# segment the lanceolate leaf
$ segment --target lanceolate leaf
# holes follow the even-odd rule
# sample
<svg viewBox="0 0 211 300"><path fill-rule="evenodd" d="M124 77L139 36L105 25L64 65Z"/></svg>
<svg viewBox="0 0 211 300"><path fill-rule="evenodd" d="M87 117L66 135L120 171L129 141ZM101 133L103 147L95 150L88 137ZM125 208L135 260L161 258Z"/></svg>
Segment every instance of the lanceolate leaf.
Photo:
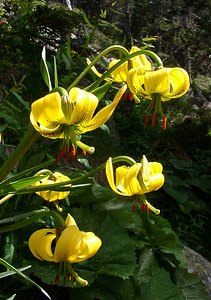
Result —
<svg viewBox="0 0 211 300"><path fill-rule="evenodd" d="M52 86L51 82L50 75L46 59L46 50L44 46L42 52L41 56L41 60L40 67L41 74L43 78L43 79L47 85L49 89L50 92L52 90Z"/></svg>
<svg viewBox="0 0 211 300"><path fill-rule="evenodd" d="M12 271L24 279L30 284L38 288L47 298L51 300L50 296L47 293L44 289L32 280L27 276L21 272L21 271L14 267L6 261L0 258L0 264L1 264L7 268L8 269Z"/></svg>

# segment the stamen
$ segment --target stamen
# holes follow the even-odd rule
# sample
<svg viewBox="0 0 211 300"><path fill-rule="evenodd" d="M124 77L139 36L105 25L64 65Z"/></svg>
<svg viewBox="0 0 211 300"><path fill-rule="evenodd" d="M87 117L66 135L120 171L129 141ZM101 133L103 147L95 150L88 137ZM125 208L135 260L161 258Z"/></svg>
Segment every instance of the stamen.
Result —
<svg viewBox="0 0 211 300"><path fill-rule="evenodd" d="M152 118L152 127L154 127L156 119L156 113L153 113Z"/></svg>
<svg viewBox="0 0 211 300"><path fill-rule="evenodd" d="M72 143L71 150L71 151L73 159L76 159L77 157L77 153L76 148Z"/></svg>
<svg viewBox="0 0 211 300"><path fill-rule="evenodd" d="M166 116L162 116L162 125L163 129L166 129L167 121Z"/></svg>
<svg viewBox="0 0 211 300"><path fill-rule="evenodd" d="M148 113L145 117L144 123L145 127L148 123L149 118Z"/></svg>
<svg viewBox="0 0 211 300"><path fill-rule="evenodd" d="M85 151L87 150L82 149L82 156L84 156L85 157L87 152Z"/></svg>

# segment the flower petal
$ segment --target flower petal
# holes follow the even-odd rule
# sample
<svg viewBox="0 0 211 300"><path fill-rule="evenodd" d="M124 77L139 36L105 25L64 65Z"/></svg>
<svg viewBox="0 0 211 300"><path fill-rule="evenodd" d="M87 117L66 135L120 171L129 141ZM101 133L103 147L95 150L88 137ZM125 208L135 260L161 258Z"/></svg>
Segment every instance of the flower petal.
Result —
<svg viewBox="0 0 211 300"><path fill-rule="evenodd" d="M172 98L176 98L180 97L185 94L188 90L190 86L189 77L188 73L184 70L185 69L174 67L176 68L170 68L169 70L170 78L170 82L173 90L171 96ZM167 97L169 96L167 95L166 95Z"/></svg>
<svg viewBox="0 0 211 300"><path fill-rule="evenodd" d="M128 70L128 62L125 62L118 67L112 72L111 71L111 75L114 80L114 81L119 82L126 82L127 78ZM116 59L114 59L109 63L108 68L109 69L113 66L118 62L120 61Z"/></svg>
<svg viewBox="0 0 211 300"><path fill-rule="evenodd" d="M80 252L78 254L77 261L75 262L79 262L85 260L94 256L101 246L102 244L101 240L92 232L85 232L81 231L82 235L83 233L83 238L81 242Z"/></svg>
<svg viewBox="0 0 211 300"><path fill-rule="evenodd" d="M120 88L113 101L113 102L102 109L88 122L84 122L80 124L78 124L77 128L77 132L78 134L82 134L82 133L94 130L104 124L111 116L114 110L121 99L122 95L123 95L127 88L127 85L125 85L121 88Z"/></svg>
<svg viewBox="0 0 211 300"><path fill-rule="evenodd" d="M57 241L54 254L54 258L55 262L69 261L69 262L73 263L77 260L77 256L80 249L81 240L83 236L77 226L73 225L71 225L64 229L64 230L61 235Z"/></svg>
<svg viewBox="0 0 211 300"><path fill-rule="evenodd" d="M57 92L55 93L49 94L46 96L32 103L31 108L30 120L35 129L42 135L48 137L52 136L52 138L59 137L61 134L62 129L61 128L61 124L65 124L68 122L67 121L64 116L61 106L61 98L60 94Z"/></svg>
<svg viewBox="0 0 211 300"><path fill-rule="evenodd" d="M164 68L150 72L146 72L144 75L144 86L146 91L148 95L157 94L159 94L165 96L168 94L169 94L170 90L169 69Z"/></svg>
<svg viewBox="0 0 211 300"><path fill-rule="evenodd" d="M137 176L140 170L141 165L142 164L139 163L135 164L129 168L124 179L125 183L125 188L129 196L130 195L143 194L144 192L138 180L138 178Z"/></svg>
<svg viewBox="0 0 211 300"><path fill-rule="evenodd" d="M128 196L124 193L119 191L116 187L114 179L114 173L113 168L112 159L111 157L107 160L106 165L106 174L108 182L113 191L121 195L126 196Z"/></svg>
<svg viewBox="0 0 211 300"><path fill-rule="evenodd" d="M72 104L73 102L74 108L71 115L69 124L71 125L75 124L79 124L83 122L88 122L92 117L98 104L98 98L93 94L85 91L75 87L70 90L69 95L69 97Z"/></svg>
<svg viewBox="0 0 211 300"><path fill-rule="evenodd" d="M78 262L83 261L91 257L97 252L100 247L102 243L100 239L91 232L87 233L79 230L77 226L71 225L64 230L58 240L55 249L54 258L56 262L67 261L71 263L75 263Z"/></svg>
<svg viewBox="0 0 211 300"><path fill-rule="evenodd" d="M70 180L70 178L58 172L55 172L50 175L35 183L34 186L44 186L49 184L65 182ZM59 191L47 190L45 191L39 191L35 193L39 195L42 197L42 198L50 202L53 201L60 200L66 198L70 192L71 191ZM71 184L67 185L71 187Z"/></svg>
<svg viewBox="0 0 211 300"><path fill-rule="evenodd" d="M151 98L151 95L145 90L144 83L144 75L141 70L140 70L136 68L132 68L128 73L127 83L130 90L133 94L139 95L146 98Z"/></svg>
<svg viewBox="0 0 211 300"><path fill-rule="evenodd" d="M151 63L147 58L145 54L141 54L136 56L131 59L132 63L132 67L135 68L140 68L144 71L151 71L152 69L152 65ZM141 50L137 47L133 46L130 51L130 54L134 53Z"/></svg>
<svg viewBox="0 0 211 300"><path fill-rule="evenodd" d="M33 255L40 260L53 261L54 261L54 259L51 247L53 241L56 237L56 229L41 229L36 231L30 236L29 241L29 247Z"/></svg>

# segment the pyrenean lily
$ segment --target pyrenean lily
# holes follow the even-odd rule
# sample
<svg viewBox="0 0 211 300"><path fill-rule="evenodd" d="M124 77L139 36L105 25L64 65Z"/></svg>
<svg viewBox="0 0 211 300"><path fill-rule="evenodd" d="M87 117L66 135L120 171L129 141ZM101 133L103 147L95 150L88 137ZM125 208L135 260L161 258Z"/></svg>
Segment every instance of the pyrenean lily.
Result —
<svg viewBox="0 0 211 300"><path fill-rule="evenodd" d="M136 163L132 166L128 167L129 166L121 166L116 169L115 178L114 177L114 173L112 161L112 158L109 158L106 163L106 173L109 184L113 191L123 196L142 195L150 192L155 191L162 187L164 183L164 177L162 173L163 168L161 164L157 162L148 162L147 158L144 155L140 163ZM160 213L156 209L151 206L145 199L144 203L152 210L156 213Z"/></svg>
<svg viewBox="0 0 211 300"><path fill-rule="evenodd" d="M43 229L39 229L32 234L29 239L29 247L32 253L37 259L47 261L58 263L65 263L65 267L67 271L72 273L67 275L73 275L70 263L77 263L88 259L95 255L97 251L98 251L102 244L101 240L92 232L88 232L80 231L76 224L75 220L72 216L68 214L65 222L66 226L65 228L55 228L51 229L47 228Z"/></svg>
<svg viewBox="0 0 211 300"><path fill-rule="evenodd" d="M132 68L140 68L143 72L152 70L152 66L150 61L147 58L145 54L141 54L131 58L129 62L127 61L123 63L113 71L111 73L111 77L108 77L104 80L110 81L121 82L127 82L127 78L129 69ZM120 61L119 59L112 59L110 63L108 65L108 70ZM90 69L100 78L103 74L97 71L97 70L94 66ZM133 46L130 51L130 54L134 53L141 50L137 47ZM91 60L87 59L87 63L90 64Z"/></svg>
<svg viewBox="0 0 211 300"><path fill-rule="evenodd" d="M152 125L154 125L156 114L160 113L163 117L161 102L165 102L170 100L173 98L178 98L184 95L188 90L190 85L188 73L184 69L177 67L173 68L164 68L152 71L153 72L146 72L143 74L142 70L138 68L133 68L129 71L127 79L127 83L129 88L132 93L150 100L151 103L147 111L146 122L147 124L148 113L154 110ZM163 126L165 129L166 123L165 116L163 119Z"/></svg>
<svg viewBox="0 0 211 300"><path fill-rule="evenodd" d="M109 119L120 100L126 89L126 84L117 93L112 103L103 108L94 115L96 109L99 101L97 97L93 94L75 87L70 90L69 95L62 96L57 92L51 93L40 99L32 103L30 118L32 124L37 131L43 136L47 138L54 139L58 138L65 139L68 147L69 147L70 140L74 147L78 147L77 146L91 154L94 152L95 148L86 145L80 141L81 135L86 132L94 130L101 126Z"/></svg>
<svg viewBox="0 0 211 300"><path fill-rule="evenodd" d="M55 172L49 175L50 176L45 177L39 181L38 181L32 186L43 186L56 183L60 183L71 180L70 179L70 178L58 172ZM44 191L38 191L35 193L39 195L48 202L60 200L66 198L70 192L71 191L55 191L48 190ZM69 186L71 186L70 183Z"/></svg>

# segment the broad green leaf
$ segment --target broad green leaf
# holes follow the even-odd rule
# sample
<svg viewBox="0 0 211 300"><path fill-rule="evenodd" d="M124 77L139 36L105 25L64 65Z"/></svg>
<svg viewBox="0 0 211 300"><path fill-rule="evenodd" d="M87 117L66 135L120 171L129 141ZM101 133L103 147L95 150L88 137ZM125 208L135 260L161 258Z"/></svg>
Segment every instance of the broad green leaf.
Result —
<svg viewBox="0 0 211 300"><path fill-rule="evenodd" d="M75 300L82 299L91 300L95 299L104 300L135 300L134 297L134 290L133 283L129 279L125 280L124 280L120 278L109 276L102 276L97 278L95 282L88 287L79 289L74 289L71 293L71 300Z"/></svg>
<svg viewBox="0 0 211 300"><path fill-rule="evenodd" d="M205 286L197 276L193 274L188 273L187 270L183 269L177 269L175 275L175 279L176 283L181 289L183 293L184 297L185 300L207 300L209 299L208 294L205 290Z"/></svg>
<svg viewBox="0 0 211 300"><path fill-rule="evenodd" d="M104 213L81 208L79 209L72 209L70 213L74 218L80 230L88 232L90 231L95 233L102 241L102 245L101 247L95 256L83 262L72 265L79 275L79 276L87 280L91 284L99 276L103 275L114 276L119 278L126 279L133 274L136 264L136 258L133 244L133 240L129 237L127 232L114 220L109 216ZM55 281L55 277L59 267L57 263L40 262L35 259L32 261L24 262L32 265L33 274L41 279L44 283L51 284ZM63 275L60 275L60 281L57 285L64 285L64 280ZM73 286L73 283L66 279L65 286ZM62 210L65 216L68 211Z"/></svg>
<svg viewBox="0 0 211 300"><path fill-rule="evenodd" d="M147 249L146 249L144 253L140 257L140 258L137 270L136 279L136 299L147 300L157 299L162 300L169 300L167 299L176 300L184 300L184 298L181 289L172 282L171 278L170 273L165 270L164 268L159 266L152 251Z"/></svg>

